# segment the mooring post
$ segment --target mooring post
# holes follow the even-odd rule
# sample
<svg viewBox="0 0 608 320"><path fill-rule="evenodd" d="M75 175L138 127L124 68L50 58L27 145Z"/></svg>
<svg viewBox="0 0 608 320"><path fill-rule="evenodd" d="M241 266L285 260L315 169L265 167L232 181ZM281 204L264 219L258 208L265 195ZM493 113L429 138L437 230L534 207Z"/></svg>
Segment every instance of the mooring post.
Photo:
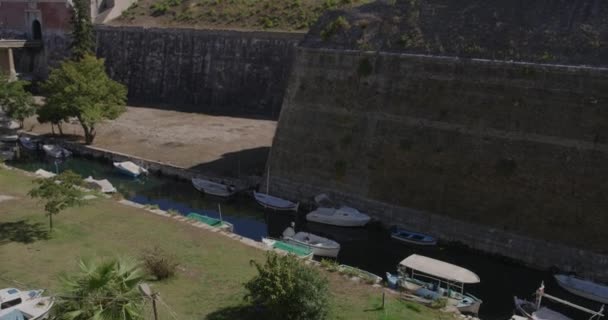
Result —
<svg viewBox="0 0 608 320"><path fill-rule="evenodd" d="M382 295L382 304L381 308L384 309L385 307L385 293L383 290Z"/></svg>

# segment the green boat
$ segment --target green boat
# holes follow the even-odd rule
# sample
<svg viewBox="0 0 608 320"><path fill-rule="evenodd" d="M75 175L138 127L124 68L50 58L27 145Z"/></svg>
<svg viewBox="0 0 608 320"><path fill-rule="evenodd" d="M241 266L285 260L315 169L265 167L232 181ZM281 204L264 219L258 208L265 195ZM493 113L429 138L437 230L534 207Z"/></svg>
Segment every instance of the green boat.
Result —
<svg viewBox="0 0 608 320"><path fill-rule="evenodd" d="M192 212L187 215L187 218L203 223L212 227L219 228L228 231L233 232L234 228L232 224L228 222L197 213Z"/></svg>
<svg viewBox="0 0 608 320"><path fill-rule="evenodd" d="M262 240L263 243L270 247L296 256L303 259L312 259L313 253L311 249L307 247L282 241L281 240L264 237Z"/></svg>

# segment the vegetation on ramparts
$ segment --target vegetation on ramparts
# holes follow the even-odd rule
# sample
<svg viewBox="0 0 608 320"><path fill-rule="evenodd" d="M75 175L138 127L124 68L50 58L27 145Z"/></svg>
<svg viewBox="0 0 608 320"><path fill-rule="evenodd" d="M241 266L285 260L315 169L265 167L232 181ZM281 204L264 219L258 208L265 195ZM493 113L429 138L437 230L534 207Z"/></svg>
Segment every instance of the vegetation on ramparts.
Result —
<svg viewBox="0 0 608 320"><path fill-rule="evenodd" d="M264 30L306 31L326 10L350 8L371 1L368 0L229 0L140 0L125 12L114 23L153 26L176 26L226 28Z"/></svg>

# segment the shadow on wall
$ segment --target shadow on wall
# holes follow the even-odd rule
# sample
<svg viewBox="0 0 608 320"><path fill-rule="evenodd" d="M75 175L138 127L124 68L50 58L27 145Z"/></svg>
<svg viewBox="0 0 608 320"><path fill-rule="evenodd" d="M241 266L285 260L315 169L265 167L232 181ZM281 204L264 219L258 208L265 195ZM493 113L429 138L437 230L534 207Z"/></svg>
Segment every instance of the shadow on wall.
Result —
<svg viewBox="0 0 608 320"><path fill-rule="evenodd" d="M257 148L249 149L223 154L221 158L217 160L196 165L188 169L197 171L209 176L232 177L242 177L254 175L260 176L264 174L267 159L270 151L270 147L259 147Z"/></svg>
<svg viewBox="0 0 608 320"><path fill-rule="evenodd" d="M248 119L265 120L277 121L281 110L276 110L276 112L269 113L262 110L253 110L245 108L240 108L236 107L232 108L208 106L185 104L187 103L180 104L146 103L138 101L135 99L129 98L128 105L131 107L149 108L161 110L166 110L182 112L204 114L214 116L223 116Z"/></svg>

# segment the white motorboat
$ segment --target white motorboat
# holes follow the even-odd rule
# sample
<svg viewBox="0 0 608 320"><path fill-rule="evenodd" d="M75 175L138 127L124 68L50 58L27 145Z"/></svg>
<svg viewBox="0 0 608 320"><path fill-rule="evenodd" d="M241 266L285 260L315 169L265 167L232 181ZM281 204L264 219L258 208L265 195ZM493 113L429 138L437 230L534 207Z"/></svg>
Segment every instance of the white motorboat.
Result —
<svg viewBox="0 0 608 320"><path fill-rule="evenodd" d="M307 214L306 217L307 221L345 227L358 227L366 225L371 219L369 216L353 208L345 206L340 207L336 209L336 208L321 207Z"/></svg>
<svg viewBox="0 0 608 320"><path fill-rule="evenodd" d="M103 193L113 193L117 192L117 189L106 179L99 180L95 180L92 176L90 176L83 181L87 183L87 184L94 189L101 191Z"/></svg>
<svg viewBox="0 0 608 320"><path fill-rule="evenodd" d="M71 156L72 152L60 146L56 145L48 145L44 144L42 148L47 155L54 158L66 158Z"/></svg>
<svg viewBox="0 0 608 320"><path fill-rule="evenodd" d="M20 138L19 136L19 142L21 146L25 149L29 151L36 151L38 148L38 141L35 140L25 136L21 136Z"/></svg>
<svg viewBox="0 0 608 320"><path fill-rule="evenodd" d="M292 227L288 227L283 233L283 240L289 243L297 244L303 246L310 248L315 256L319 256L336 258L338 256L340 249L340 244L333 240L322 237L311 233L303 232L295 232L293 222Z"/></svg>
<svg viewBox="0 0 608 320"><path fill-rule="evenodd" d="M130 161L126 161L124 162L115 162L113 163L114 167L118 169L121 172L132 177L137 177L141 175L142 174L147 174L148 172L145 168L141 167Z"/></svg>
<svg viewBox="0 0 608 320"><path fill-rule="evenodd" d="M438 260L415 254L414 253L399 263L400 282L403 287L417 296L431 301L447 297L448 305L456 307L461 312L478 314L482 300L468 293L464 292L464 285L479 283L480 279L475 273L462 267Z"/></svg>
<svg viewBox="0 0 608 320"><path fill-rule="evenodd" d="M226 197L224 198L230 197L235 194L236 190L235 186L230 186L208 180L196 178L192 178L192 183L195 188L199 191L213 196L222 197Z"/></svg>
<svg viewBox="0 0 608 320"><path fill-rule="evenodd" d="M18 141L19 136L15 134L7 134L3 135L0 135L0 142L8 142L10 143Z"/></svg>
<svg viewBox="0 0 608 320"><path fill-rule="evenodd" d="M587 308L548 294L545 291L544 283L541 283L541 285L535 293L535 301L532 302L514 297L514 303L517 311L523 316L530 320L572 320L572 319L560 313L541 305L542 299L546 298L554 302L562 304L587 313L591 315L589 319L599 319L599 317L603 317L604 306L598 311L591 310Z"/></svg>
<svg viewBox="0 0 608 320"><path fill-rule="evenodd" d="M591 281L580 278L573 276L559 274L554 276L559 286L573 294L586 298L593 301L599 302L604 304L608 304L608 286L595 283Z"/></svg>
<svg viewBox="0 0 608 320"><path fill-rule="evenodd" d="M43 178L51 178L56 176L56 174L52 172L47 171L43 169L38 169L35 173L38 177Z"/></svg>
<svg viewBox="0 0 608 320"><path fill-rule="evenodd" d="M300 203L295 203L287 200L272 196L268 194L263 193L259 193L254 191L254 197L257 202L263 207L279 211L297 211Z"/></svg>
<svg viewBox="0 0 608 320"><path fill-rule="evenodd" d="M19 319L34 320L47 319L54 302L51 297L42 297L43 290L35 290L23 291L13 288L6 288L4 289L0 289L0 320L9 319Z"/></svg>

